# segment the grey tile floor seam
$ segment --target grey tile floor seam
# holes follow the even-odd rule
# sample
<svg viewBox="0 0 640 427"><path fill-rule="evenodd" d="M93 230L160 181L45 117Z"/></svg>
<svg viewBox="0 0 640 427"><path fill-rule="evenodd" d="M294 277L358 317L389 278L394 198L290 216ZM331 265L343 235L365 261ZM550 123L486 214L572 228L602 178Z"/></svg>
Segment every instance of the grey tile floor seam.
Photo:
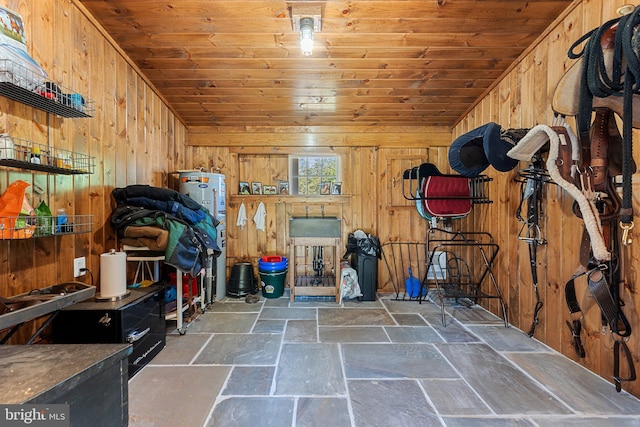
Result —
<svg viewBox="0 0 640 427"><path fill-rule="evenodd" d="M262 299L255 305L236 299L219 300L190 324L185 335L175 333L175 323L169 325L166 348L129 381L129 426L240 427L272 426L285 427L453 426L457 427L508 426L544 427L549 426L640 426L640 401L626 392L616 393L612 384L513 327L505 328L501 319L479 307L447 306L447 326L442 326L440 306L431 302L397 301L385 294L372 302L345 301L341 306L327 299L301 298L292 303L287 296L276 299Z"/></svg>

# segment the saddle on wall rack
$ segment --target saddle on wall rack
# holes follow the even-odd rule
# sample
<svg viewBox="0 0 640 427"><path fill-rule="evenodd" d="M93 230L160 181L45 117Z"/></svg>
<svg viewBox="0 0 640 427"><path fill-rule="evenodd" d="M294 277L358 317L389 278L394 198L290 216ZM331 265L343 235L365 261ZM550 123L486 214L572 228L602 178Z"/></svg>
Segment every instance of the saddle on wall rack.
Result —
<svg viewBox="0 0 640 427"><path fill-rule="evenodd" d="M488 196L488 190L485 184L493 179L483 175L471 178L460 175L441 173L433 163L424 163L419 166L408 169L403 172L403 197L408 200L416 201L416 207L420 215L427 220L438 219L456 219L466 217L470 212L473 204L483 204L492 203Z"/></svg>

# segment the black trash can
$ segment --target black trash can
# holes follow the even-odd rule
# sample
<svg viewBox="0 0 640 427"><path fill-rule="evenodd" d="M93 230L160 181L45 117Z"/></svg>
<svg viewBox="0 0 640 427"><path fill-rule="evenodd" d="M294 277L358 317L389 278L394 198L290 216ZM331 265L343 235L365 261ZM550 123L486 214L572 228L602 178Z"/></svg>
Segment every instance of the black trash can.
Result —
<svg viewBox="0 0 640 427"><path fill-rule="evenodd" d="M381 257L381 249L379 240L376 236L366 235L362 232L350 233L348 237L347 252L344 258L349 260L350 265L357 273L359 286L363 296L358 298L360 301L375 301L377 288L377 267L378 261Z"/></svg>

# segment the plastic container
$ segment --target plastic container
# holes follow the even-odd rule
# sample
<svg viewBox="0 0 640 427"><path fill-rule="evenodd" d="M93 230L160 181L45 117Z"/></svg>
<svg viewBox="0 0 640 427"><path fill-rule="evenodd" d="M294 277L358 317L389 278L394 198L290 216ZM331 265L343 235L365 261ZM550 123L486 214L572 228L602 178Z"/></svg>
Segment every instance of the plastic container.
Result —
<svg viewBox="0 0 640 427"><path fill-rule="evenodd" d="M176 301L177 297L177 291L175 286L168 285L165 289L165 303Z"/></svg>
<svg viewBox="0 0 640 427"><path fill-rule="evenodd" d="M278 257L270 256L272 257L262 257L258 262L258 268L259 272L263 272L270 273L279 272L287 270L288 266L288 259L285 257L276 256Z"/></svg>
<svg viewBox="0 0 640 427"><path fill-rule="evenodd" d="M37 164L42 164L41 157L41 152L39 147L34 147L32 152L31 154L31 158L29 159L30 163Z"/></svg>
<svg viewBox="0 0 640 427"><path fill-rule="evenodd" d="M13 140L9 135L5 134L0 134L0 159L15 159L15 148Z"/></svg>
<svg viewBox="0 0 640 427"><path fill-rule="evenodd" d="M263 297L268 298L279 298L283 296L284 292L284 287L286 280L287 269L283 271L273 272L267 272L261 271L259 272L261 283L262 293Z"/></svg>
<svg viewBox="0 0 640 427"><path fill-rule="evenodd" d="M61 208L57 210L56 227L56 233L68 232L68 225L67 227L68 219L67 214L65 208Z"/></svg>
<svg viewBox="0 0 640 427"><path fill-rule="evenodd" d="M280 298L284 293L284 288L286 280L286 275L288 267L288 260L286 257L278 256L263 256L258 261L258 270L261 282L262 294L265 298Z"/></svg>
<svg viewBox="0 0 640 427"><path fill-rule="evenodd" d="M254 274L253 265L249 262L241 262L233 265L230 277L227 283L226 295L234 297L244 297L248 295L257 293L258 289L257 280Z"/></svg>

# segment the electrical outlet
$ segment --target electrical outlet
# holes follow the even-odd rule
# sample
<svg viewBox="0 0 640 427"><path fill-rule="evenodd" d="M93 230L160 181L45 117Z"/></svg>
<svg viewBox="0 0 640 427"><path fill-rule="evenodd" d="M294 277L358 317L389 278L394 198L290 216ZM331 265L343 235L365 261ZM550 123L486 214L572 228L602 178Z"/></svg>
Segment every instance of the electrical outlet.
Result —
<svg viewBox="0 0 640 427"><path fill-rule="evenodd" d="M74 277L79 277L85 275L85 271L81 269L86 269L86 261L85 257L74 258Z"/></svg>

